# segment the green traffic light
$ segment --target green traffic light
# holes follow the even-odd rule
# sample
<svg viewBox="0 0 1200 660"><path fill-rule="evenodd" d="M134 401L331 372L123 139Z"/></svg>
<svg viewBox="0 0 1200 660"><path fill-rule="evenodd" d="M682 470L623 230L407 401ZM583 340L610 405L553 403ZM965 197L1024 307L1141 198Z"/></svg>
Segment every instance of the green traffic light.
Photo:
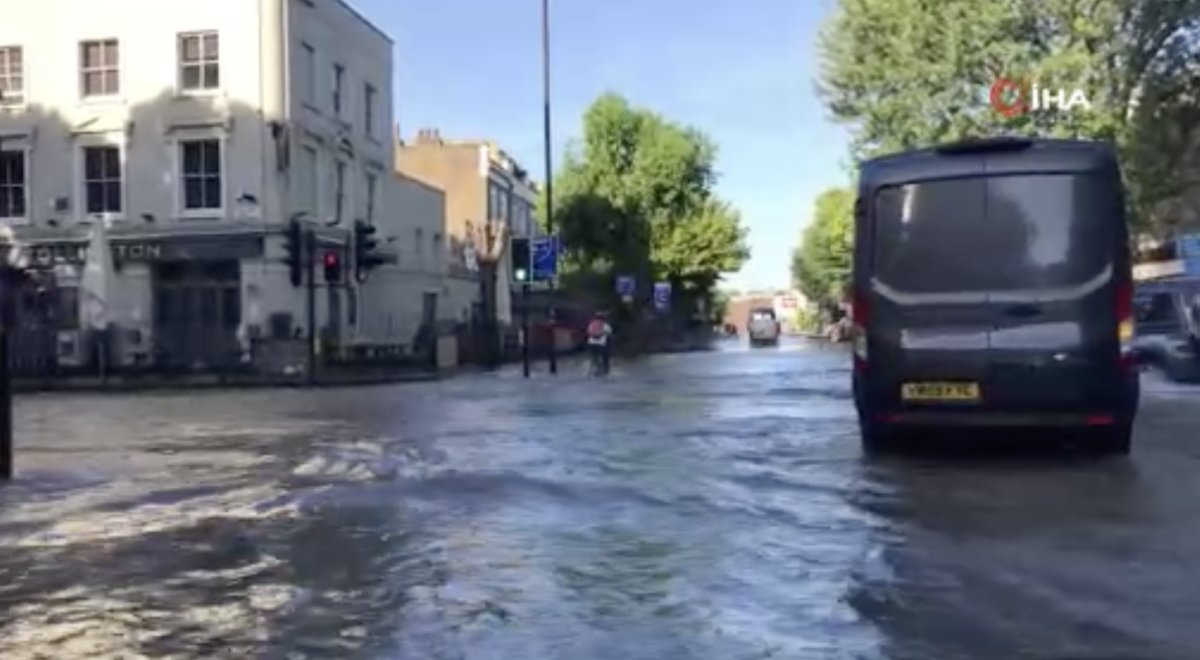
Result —
<svg viewBox="0 0 1200 660"><path fill-rule="evenodd" d="M525 269L516 269L516 279L519 281L525 281L527 273Z"/></svg>

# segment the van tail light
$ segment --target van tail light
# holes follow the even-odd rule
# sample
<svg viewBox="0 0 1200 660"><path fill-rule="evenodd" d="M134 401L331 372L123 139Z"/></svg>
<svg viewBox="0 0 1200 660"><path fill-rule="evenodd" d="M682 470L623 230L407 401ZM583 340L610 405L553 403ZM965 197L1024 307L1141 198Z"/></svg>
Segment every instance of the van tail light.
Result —
<svg viewBox="0 0 1200 660"><path fill-rule="evenodd" d="M1116 287L1116 298L1115 305L1117 324L1117 331L1120 349L1120 366L1126 370L1132 370L1136 368L1133 351L1133 342L1135 331L1133 305L1133 285L1129 282L1125 282Z"/></svg>
<svg viewBox="0 0 1200 660"><path fill-rule="evenodd" d="M855 370L864 371L868 364L867 325L870 311L868 302L865 297L860 294L855 294L852 301L851 310L851 332L853 348Z"/></svg>

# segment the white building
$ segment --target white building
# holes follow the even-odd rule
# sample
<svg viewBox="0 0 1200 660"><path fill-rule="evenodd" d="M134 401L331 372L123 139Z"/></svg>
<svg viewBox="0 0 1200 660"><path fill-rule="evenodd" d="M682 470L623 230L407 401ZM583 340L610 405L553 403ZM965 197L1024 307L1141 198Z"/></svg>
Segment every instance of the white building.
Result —
<svg viewBox="0 0 1200 660"><path fill-rule="evenodd" d="M307 336L307 290L291 282L283 232L292 218L316 227L322 259L332 252L345 267L351 265L354 222L374 223L384 249L404 240L386 188L392 180L392 41L341 0L41 0L7 13L0 26L0 217L32 244L35 264L55 270L61 359L78 358L77 279L92 221L108 219L117 266L110 304L120 362L157 360L190 365L243 357L251 338ZM316 330L343 345L361 337L380 342L407 342L390 296L370 289L395 280L384 265L360 283L348 267L338 283L328 285L317 265Z"/></svg>

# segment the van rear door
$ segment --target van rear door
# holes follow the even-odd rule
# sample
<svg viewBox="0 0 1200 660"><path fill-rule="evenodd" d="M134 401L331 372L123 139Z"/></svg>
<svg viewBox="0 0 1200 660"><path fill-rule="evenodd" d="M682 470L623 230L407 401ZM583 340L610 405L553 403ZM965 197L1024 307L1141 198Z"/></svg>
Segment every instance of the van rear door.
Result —
<svg viewBox="0 0 1200 660"><path fill-rule="evenodd" d="M915 183L880 189L874 204L873 277L871 281L873 350L872 365L902 406L905 383L962 383L956 388L930 387L921 405L979 405L1016 410L1086 408L1110 389L1116 371L1115 298L1115 258L1123 216L1112 192L1120 182L1096 173L988 174ZM968 385L977 387L978 398L970 401Z"/></svg>

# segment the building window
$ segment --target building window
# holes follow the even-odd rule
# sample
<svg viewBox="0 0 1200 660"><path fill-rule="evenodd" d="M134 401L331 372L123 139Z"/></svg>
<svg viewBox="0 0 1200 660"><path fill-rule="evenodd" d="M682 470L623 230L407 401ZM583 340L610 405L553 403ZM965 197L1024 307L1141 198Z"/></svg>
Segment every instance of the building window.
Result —
<svg viewBox="0 0 1200 660"><path fill-rule="evenodd" d="M120 149L115 146L98 146L83 148L83 174L86 214L119 214L122 210L122 186Z"/></svg>
<svg viewBox="0 0 1200 660"><path fill-rule="evenodd" d="M303 206L303 210L315 214L318 210L318 153L316 149L310 146L303 146L300 167L300 182Z"/></svg>
<svg viewBox="0 0 1200 660"><path fill-rule="evenodd" d="M0 151L0 218L13 219L26 217L27 198L26 151Z"/></svg>
<svg viewBox="0 0 1200 660"><path fill-rule="evenodd" d="M366 223L373 225L375 220L377 185L378 180L376 174L368 173L365 178L366 184Z"/></svg>
<svg viewBox="0 0 1200 660"><path fill-rule="evenodd" d="M332 95L332 106L335 116L342 117L343 111L343 98L345 71L344 67L338 63L333 66Z"/></svg>
<svg viewBox="0 0 1200 660"><path fill-rule="evenodd" d="M192 91L217 89L220 85L219 50L219 41L217 32L180 34L179 41L180 86L183 90Z"/></svg>
<svg viewBox="0 0 1200 660"><path fill-rule="evenodd" d="M183 186L183 206L185 211L206 210L215 210L223 208L222 198L221 146L219 139L204 139L180 142L181 160L181 175Z"/></svg>
<svg viewBox="0 0 1200 660"><path fill-rule="evenodd" d="M315 106L316 76L316 52L313 46L307 43L301 43L301 71L300 79L304 87L302 91L302 98L305 103L311 106Z"/></svg>
<svg viewBox="0 0 1200 660"><path fill-rule="evenodd" d="M117 95L120 91L119 76L119 45L116 39L86 41L81 44L80 53L82 96L88 97Z"/></svg>
<svg viewBox="0 0 1200 660"><path fill-rule="evenodd" d="M507 224L511 227L510 208L510 196L508 191L504 190L500 190L498 195L499 205L498 213L499 219Z"/></svg>
<svg viewBox="0 0 1200 660"><path fill-rule="evenodd" d="M366 134L370 137L375 137L375 106L377 98L377 90L372 84L366 84L364 90L364 129Z"/></svg>
<svg viewBox="0 0 1200 660"><path fill-rule="evenodd" d="M417 255L420 256L422 252L422 247L424 236L423 229L419 228L415 228L414 233L415 237L414 242L414 249Z"/></svg>
<svg viewBox="0 0 1200 660"><path fill-rule="evenodd" d="M488 220L493 221L499 219L499 209L500 205L499 200L499 187L494 184L489 184L488 211Z"/></svg>
<svg viewBox="0 0 1200 660"><path fill-rule="evenodd" d="M511 203L512 213L512 223L514 228L514 232L521 235L529 236L530 234L527 218L527 206L523 200L514 196Z"/></svg>
<svg viewBox="0 0 1200 660"><path fill-rule="evenodd" d="M55 297L57 326L61 330L77 330L80 326L80 303L78 287L70 286L62 286L57 288Z"/></svg>
<svg viewBox="0 0 1200 660"><path fill-rule="evenodd" d="M17 46L0 47L0 104L19 104L24 101L23 49Z"/></svg>
<svg viewBox="0 0 1200 660"><path fill-rule="evenodd" d="M346 169L346 163L340 159L335 161L335 168L334 172L335 176L335 194L334 199L335 203L334 214L334 219L335 223L341 223L344 217L345 209Z"/></svg>

